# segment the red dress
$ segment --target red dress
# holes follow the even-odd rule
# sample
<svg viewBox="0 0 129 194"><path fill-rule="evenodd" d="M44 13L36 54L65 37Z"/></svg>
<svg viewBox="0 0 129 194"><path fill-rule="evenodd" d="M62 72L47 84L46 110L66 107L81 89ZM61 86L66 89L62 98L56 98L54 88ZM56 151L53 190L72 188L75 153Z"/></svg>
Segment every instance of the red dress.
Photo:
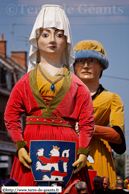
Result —
<svg viewBox="0 0 129 194"><path fill-rule="evenodd" d="M62 87L56 95L48 105L44 101L39 93L36 81L36 77L37 67L35 69L25 75L14 87L11 94L6 107L5 114L5 121L6 127L9 132L11 137L14 142L21 141L27 141L27 148L29 153L30 144L30 140L63 140L76 142L76 148L89 148L90 141L92 137L94 126L94 117L92 100L89 92L85 85L73 74L69 71L67 71ZM31 186L35 185L34 179L31 171L22 165L16 154L14 161L12 169L11 176L19 182L19 186ZM27 123L23 134L21 128L20 117L24 112L27 117ZM74 175L73 176L69 184L74 180L79 178L85 180L85 175L79 173ZM36 121L37 118L46 118L51 125L47 125L44 123L41 124ZM53 125L51 121L54 117L58 124L58 118L63 120L64 124L60 125ZM74 125L76 121L78 121L79 129L79 137L74 129ZM69 121L70 125L65 123Z"/></svg>

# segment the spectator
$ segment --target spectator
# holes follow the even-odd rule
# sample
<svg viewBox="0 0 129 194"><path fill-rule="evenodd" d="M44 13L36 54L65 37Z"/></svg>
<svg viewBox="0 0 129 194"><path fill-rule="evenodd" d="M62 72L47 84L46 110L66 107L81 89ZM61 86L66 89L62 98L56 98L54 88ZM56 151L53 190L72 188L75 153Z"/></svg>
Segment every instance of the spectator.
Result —
<svg viewBox="0 0 129 194"><path fill-rule="evenodd" d="M89 193L87 191L87 187L85 182L83 181L78 182L75 186L76 190L77 190L77 194L81 194L84 193L82 194L86 193L84 194Z"/></svg>
<svg viewBox="0 0 129 194"><path fill-rule="evenodd" d="M77 193L78 194L82 194L86 193L84 194L88 193L87 190L87 186L85 182L83 181L78 180L74 181L65 191L64 194L69 194L73 186L75 186Z"/></svg>
<svg viewBox="0 0 129 194"><path fill-rule="evenodd" d="M127 193L124 189L123 191L124 187L124 180L122 178L118 178L120 179L117 179L116 184L116 188L113 192L113 194L123 194Z"/></svg>
<svg viewBox="0 0 129 194"><path fill-rule="evenodd" d="M107 177L102 177L102 189L104 194L109 194L113 192L114 191L109 188L110 185L109 178Z"/></svg>
<svg viewBox="0 0 129 194"><path fill-rule="evenodd" d="M94 176L93 183L94 189L92 190L92 194L97 194L102 193L102 189L101 178L100 176L96 176L95 178Z"/></svg>
<svg viewBox="0 0 129 194"><path fill-rule="evenodd" d="M0 189L0 193L3 193L4 194L4 192L2 192L2 187L9 186L16 186L14 187L18 186L18 183L15 179L11 178L5 181L3 181L3 183L1 185ZM11 192L10 191L10 193L11 193ZM15 193L14 192L14 194L15 194Z"/></svg>

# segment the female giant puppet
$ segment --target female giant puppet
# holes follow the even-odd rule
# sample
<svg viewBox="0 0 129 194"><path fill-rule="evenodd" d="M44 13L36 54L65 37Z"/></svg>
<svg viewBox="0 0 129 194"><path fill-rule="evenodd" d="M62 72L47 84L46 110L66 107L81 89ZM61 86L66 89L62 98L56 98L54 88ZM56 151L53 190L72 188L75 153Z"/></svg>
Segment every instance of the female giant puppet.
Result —
<svg viewBox="0 0 129 194"><path fill-rule="evenodd" d="M39 14L34 25L30 38L31 47L29 56L30 62L28 68L28 73L17 83L13 89L6 108L5 115L5 124L18 151L18 154L16 155L12 169L11 176L19 182L19 186L31 186L36 185L30 167L31 160L29 156L30 140L60 140L76 142L76 153L78 157L77 161L72 165L76 168L72 177L69 183L70 184L76 179L84 179L85 175L81 169L85 166L88 153L89 153L89 144L92 136L94 125L94 120L92 100L89 92L85 85L73 74L71 73L69 69L73 63L72 45L72 41L69 23L66 15L61 7L57 5L44 5ZM23 135L22 133L20 121L20 117L24 112L27 117L27 122ZM79 137L74 130L74 125L77 120L79 124Z"/></svg>

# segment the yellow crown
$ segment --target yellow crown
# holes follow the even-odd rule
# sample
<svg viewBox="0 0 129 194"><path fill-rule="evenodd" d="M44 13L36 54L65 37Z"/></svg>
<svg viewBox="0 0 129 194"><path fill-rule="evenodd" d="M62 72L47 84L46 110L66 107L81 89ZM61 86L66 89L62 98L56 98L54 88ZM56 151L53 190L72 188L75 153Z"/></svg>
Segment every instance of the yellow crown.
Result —
<svg viewBox="0 0 129 194"><path fill-rule="evenodd" d="M59 150L60 148L56 146L53 145L53 148Z"/></svg>

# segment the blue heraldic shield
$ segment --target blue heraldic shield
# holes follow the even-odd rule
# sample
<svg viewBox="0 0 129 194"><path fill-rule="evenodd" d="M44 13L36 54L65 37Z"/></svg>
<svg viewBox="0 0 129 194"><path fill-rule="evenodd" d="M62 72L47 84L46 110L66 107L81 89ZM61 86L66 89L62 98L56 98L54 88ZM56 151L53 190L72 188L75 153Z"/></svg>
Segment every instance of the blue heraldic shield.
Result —
<svg viewBox="0 0 129 194"><path fill-rule="evenodd" d="M32 159L32 163L31 168L35 181L40 186L62 186L62 189L67 185L71 177L73 172L73 168L72 165L75 161L76 149L76 142L62 141L50 141L44 140L42 141L31 141L30 144L30 158Z"/></svg>

